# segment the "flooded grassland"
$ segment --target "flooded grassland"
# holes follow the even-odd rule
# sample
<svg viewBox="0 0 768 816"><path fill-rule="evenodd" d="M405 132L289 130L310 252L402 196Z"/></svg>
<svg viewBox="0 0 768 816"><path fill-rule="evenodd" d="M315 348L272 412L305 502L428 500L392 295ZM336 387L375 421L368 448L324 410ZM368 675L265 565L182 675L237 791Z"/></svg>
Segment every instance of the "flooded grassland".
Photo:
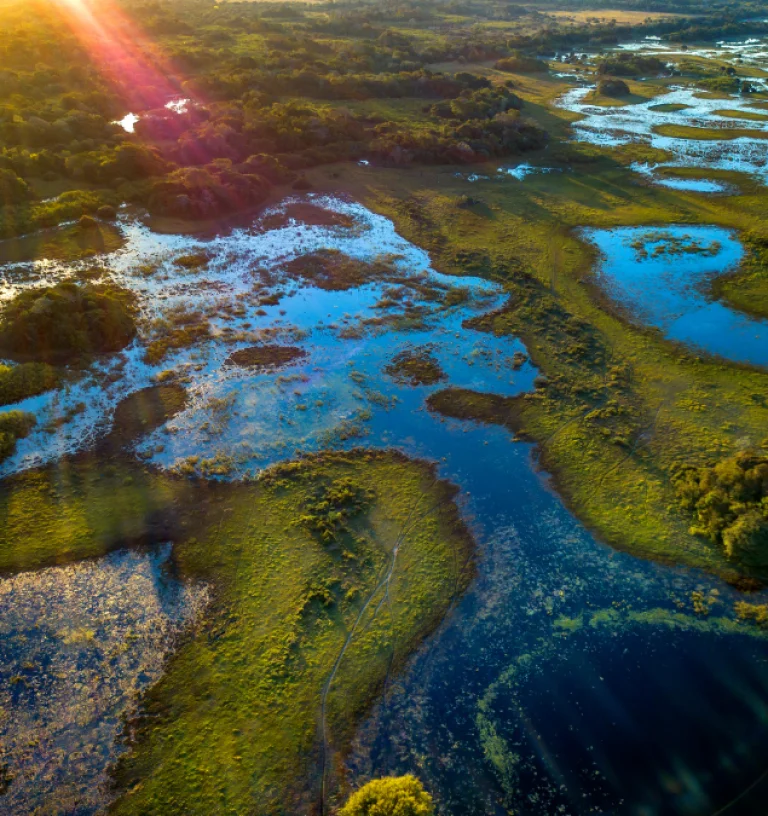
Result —
<svg viewBox="0 0 768 816"><path fill-rule="evenodd" d="M75 798L90 813L115 796L114 812L328 812L348 784L396 770L420 774L445 814L526 812L709 813L748 787L768 764L763 593L743 595L762 575L689 530L691 520L678 506L670 473L678 463L701 464L768 445L762 324L712 300L713 285L742 261L754 201L653 184L604 158L586 155L559 172L493 171L472 180L449 173L425 179L418 193L406 172L363 168L350 169L339 184L356 190L371 209L334 195L288 200L251 225L211 238L156 234L127 213L120 218L122 249L83 261L36 260L3 265L3 297L69 279L131 293L137 336L121 351L61 369L49 388L5 407L36 418L2 463L0 597L22 600L27 590L57 599L43 628L29 632L35 608L19 600L17 615L4 619L20 692L4 704L0 727L13 736L33 726L41 734L39 750L4 750L2 791L19 813L42 778L63 813ZM140 638L120 653L109 620ZM83 685L56 686L75 659ZM79 620L74 641L54 620ZM85 794L76 784L85 767L92 783ZM66 729L62 711L86 712ZM93 580L123 590L93 594ZM157 601L137 608L134 591ZM354 725L379 700L360 732Z"/></svg>

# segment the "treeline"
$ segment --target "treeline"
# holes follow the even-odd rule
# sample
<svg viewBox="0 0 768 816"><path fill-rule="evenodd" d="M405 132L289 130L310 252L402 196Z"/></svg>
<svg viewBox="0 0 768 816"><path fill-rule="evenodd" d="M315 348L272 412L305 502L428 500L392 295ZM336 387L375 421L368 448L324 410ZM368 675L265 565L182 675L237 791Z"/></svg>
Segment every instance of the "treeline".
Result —
<svg viewBox="0 0 768 816"><path fill-rule="evenodd" d="M598 75L606 75L632 77L641 76L655 76L667 70L666 63L654 56L633 54L625 52L621 52L604 58L598 62L597 71Z"/></svg>
<svg viewBox="0 0 768 816"><path fill-rule="evenodd" d="M466 163L537 148L546 143L547 133L521 117L522 100L507 86L493 88L487 78L468 72L445 73L429 69L424 60L451 54L441 37L427 55L414 38L392 30L368 31L354 40L319 39L325 18L304 21L303 9L268 21L269 8L226 6L214 11L209 4L194 2L128 5L147 28L158 34L156 64L167 67L168 87L195 100L172 110L159 103L142 111L131 135L113 121L126 113L124 99L148 99L163 104L155 78L137 74L126 80L90 63L80 44L67 34L56 49L63 25L55 8L35 17L21 8L9 16L6 55L0 55L0 85L9 91L0 107L0 236L15 235L124 201L141 203L154 212L203 218L262 202L274 184L299 183L302 170L318 164L363 158L386 163ZM407 98L425 101L420 116L395 124L334 104L380 98ZM41 201L33 193L36 182L64 180L96 188ZM495 36L486 53L494 57L511 52ZM241 47L244 37L254 37L250 51Z"/></svg>
<svg viewBox="0 0 768 816"><path fill-rule="evenodd" d="M543 14L512 3L471 0L300 5L240 3L214 4L205 0L124 0L123 7L149 38L142 54L149 67L131 71L130 54L109 65L96 65L64 19L67 7L20 4L4 10L5 31L0 65L0 236L14 235L127 200L162 212L200 216L260 201L274 183L299 183L302 171L316 164L365 158L386 163L465 163L521 153L545 145L548 134L525 118L523 104L510 86L492 87L487 79L460 66L483 61L514 73L547 70L539 55L572 53L575 48L597 47L638 35L638 28L603 22L564 26ZM423 100L420 112L392 124L356 105L376 98ZM87 188L46 201L37 193L41 182ZM640 28L640 34L658 33L689 25L679 21L653 21ZM141 115L132 135L114 123L130 110ZM519 29L475 25L480 20L521 20ZM182 97L193 100L185 109L166 109L165 102ZM457 66L448 72L435 69L439 63ZM276 165L266 168L264 156L271 156Z"/></svg>

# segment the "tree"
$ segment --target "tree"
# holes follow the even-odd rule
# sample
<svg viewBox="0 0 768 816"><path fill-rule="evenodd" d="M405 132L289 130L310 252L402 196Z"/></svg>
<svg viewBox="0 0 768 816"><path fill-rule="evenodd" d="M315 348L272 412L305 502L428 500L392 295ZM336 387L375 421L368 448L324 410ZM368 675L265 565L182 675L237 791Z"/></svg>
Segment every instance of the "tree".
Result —
<svg viewBox="0 0 768 816"><path fill-rule="evenodd" d="M424 789L420 781L411 774L399 777L387 777L369 782L352 795L338 816L433 816L434 812L432 798Z"/></svg>

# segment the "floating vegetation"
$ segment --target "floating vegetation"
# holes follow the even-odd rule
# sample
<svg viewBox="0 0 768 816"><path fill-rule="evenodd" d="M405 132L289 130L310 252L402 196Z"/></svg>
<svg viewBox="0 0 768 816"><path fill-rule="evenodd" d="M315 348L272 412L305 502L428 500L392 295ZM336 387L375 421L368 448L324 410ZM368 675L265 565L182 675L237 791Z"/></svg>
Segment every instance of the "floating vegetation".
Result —
<svg viewBox="0 0 768 816"><path fill-rule="evenodd" d="M393 276L394 272L391 266L379 261L367 262L352 258L336 250L325 250L297 258L285 265L284 272L291 278L300 278L323 290L334 291L341 291L355 288L370 282L384 279Z"/></svg>
<svg viewBox="0 0 768 816"><path fill-rule="evenodd" d="M224 363L233 365L265 371L269 371L285 367L306 357L307 353L303 349L293 346L264 345L250 347L238 350L231 354Z"/></svg>
<svg viewBox="0 0 768 816"><path fill-rule="evenodd" d="M723 250L720 241L713 240L707 244L703 243L686 233L675 233L664 230L652 230L641 235L630 242L630 246L635 250L637 260L687 254L697 254L706 257L716 257Z"/></svg>
<svg viewBox="0 0 768 816"><path fill-rule="evenodd" d="M398 353L384 369L385 373L392 377L396 382L413 386L424 385L433 385L447 378L428 348L417 348L415 349L407 349Z"/></svg>
<svg viewBox="0 0 768 816"><path fill-rule="evenodd" d="M21 816L39 808L51 815L98 812L111 798L107 764L126 748L120 740L125 717L133 714L143 691L159 678L181 633L198 618L209 597L205 588L182 585L167 572L170 547L163 546L150 553L118 552L97 560L0 579L0 738L4 784L2 811L10 816Z"/></svg>

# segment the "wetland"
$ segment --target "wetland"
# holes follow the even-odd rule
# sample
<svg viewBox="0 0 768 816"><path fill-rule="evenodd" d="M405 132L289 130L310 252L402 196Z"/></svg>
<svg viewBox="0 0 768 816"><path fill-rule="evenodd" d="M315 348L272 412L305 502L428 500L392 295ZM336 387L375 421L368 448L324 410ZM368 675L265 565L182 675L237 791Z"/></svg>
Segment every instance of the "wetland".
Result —
<svg viewBox="0 0 768 816"><path fill-rule="evenodd" d="M425 0L405 7L203 3L175 0L146 5L128 0L107 17L88 5L3 8L10 34L0 79L0 230L0 809L11 814L334 814L371 779L415 775L437 814L759 814L765 800L768 759L768 330L765 210L768 200L764 24L743 15L724 32L715 12L609 22L474 2L451 10ZM88 66L68 73L53 66L53 41L66 60Z"/></svg>

